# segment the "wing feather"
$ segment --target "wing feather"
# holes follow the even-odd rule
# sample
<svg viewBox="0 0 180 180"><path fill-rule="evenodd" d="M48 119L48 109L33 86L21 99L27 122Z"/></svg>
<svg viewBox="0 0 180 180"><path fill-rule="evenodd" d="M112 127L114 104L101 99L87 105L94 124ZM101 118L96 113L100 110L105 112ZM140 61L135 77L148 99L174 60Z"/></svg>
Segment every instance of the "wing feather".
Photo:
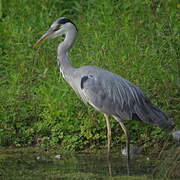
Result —
<svg viewBox="0 0 180 180"><path fill-rule="evenodd" d="M73 85L74 89L79 95L85 103L89 103L91 105L97 110L104 113L111 115L120 121L125 120L130 120L134 117L145 122L156 124L160 127L171 128L173 125L173 123L163 111L159 108L151 103L147 97L139 88L123 78L122 77L105 70L101 69L97 67L90 66L86 66L81 68L77 77L82 77L76 81L80 84L77 89L77 84Z"/></svg>
<svg viewBox="0 0 180 180"><path fill-rule="evenodd" d="M92 73L91 77L87 76L89 77L84 84L81 94L86 101L100 111L109 114L121 116L122 119L130 119L132 118L133 108L134 104L138 101L139 101L139 95L143 93L137 87L121 77L110 72L105 70L97 73Z"/></svg>

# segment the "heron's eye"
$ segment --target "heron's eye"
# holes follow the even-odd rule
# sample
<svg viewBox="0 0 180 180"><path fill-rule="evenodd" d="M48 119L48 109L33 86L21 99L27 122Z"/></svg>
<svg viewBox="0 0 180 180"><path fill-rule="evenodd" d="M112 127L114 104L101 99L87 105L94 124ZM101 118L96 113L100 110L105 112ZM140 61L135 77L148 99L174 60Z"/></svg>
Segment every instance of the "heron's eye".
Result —
<svg viewBox="0 0 180 180"><path fill-rule="evenodd" d="M56 31L60 29L60 25L57 25L54 29L54 31Z"/></svg>

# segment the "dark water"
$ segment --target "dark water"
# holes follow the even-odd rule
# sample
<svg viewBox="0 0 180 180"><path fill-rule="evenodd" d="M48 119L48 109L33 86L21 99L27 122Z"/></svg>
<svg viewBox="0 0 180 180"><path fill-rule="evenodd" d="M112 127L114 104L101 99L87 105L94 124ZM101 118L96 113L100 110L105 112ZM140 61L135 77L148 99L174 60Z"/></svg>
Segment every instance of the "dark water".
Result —
<svg viewBox="0 0 180 180"><path fill-rule="evenodd" d="M146 179L151 179L155 166L155 161L152 157L148 157L145 155L139 155L133 158L130 165L129 170L127 167L127 162L126 157L123 157L120 152L112 152L110 159L105 152L91 153L65 153L51 152L15 151L1 151L0 158L0 179L14 179L12 180L21 179L35 179L39 180L43 179L110 179Z"/></svg>

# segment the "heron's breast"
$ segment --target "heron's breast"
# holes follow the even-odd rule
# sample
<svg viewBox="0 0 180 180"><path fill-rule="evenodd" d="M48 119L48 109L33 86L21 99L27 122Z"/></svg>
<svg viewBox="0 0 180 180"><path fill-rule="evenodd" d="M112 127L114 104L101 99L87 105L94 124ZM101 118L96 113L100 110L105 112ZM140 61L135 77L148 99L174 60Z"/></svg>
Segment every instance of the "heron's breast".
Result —
<svg viewBox="0 0 180 180"><path fill-rule="evenodd" d="M60 72L64 79L65 79L65 78L62 68L60 66Z"/></svg>

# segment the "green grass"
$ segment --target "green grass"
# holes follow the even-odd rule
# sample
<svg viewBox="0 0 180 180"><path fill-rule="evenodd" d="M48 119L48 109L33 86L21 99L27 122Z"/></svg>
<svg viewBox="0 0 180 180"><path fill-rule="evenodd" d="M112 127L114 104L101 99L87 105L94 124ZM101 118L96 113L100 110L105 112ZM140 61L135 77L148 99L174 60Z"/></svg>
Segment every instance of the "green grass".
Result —
<svg viewBox="0 0 180 180"><path fill-rule="evenodd" d="M73 65L77 67L89 64L98 66L104 68L120 75L129 80L138 86L149 96L151 100L165 111L172 118L179 129L179 109L178 105L179 97L179 72L178 52L179 44L179 37L178 33L179 25L178 17L179 5L176 1L152 1L148 0L142 1L138 0L118 1L103 0L97 1L77 1L71 0L67 1L59 0L21 0L6 1L2 1L2 14L0 21L0 54L1 58L0 71L0 146L20 146L41 145L47 147L59 144L67 150L73 150L92 149L106 145L106 125L102 114L96 112L90 107L86 107L77 97L73 91L65 81L59 74L59 70L56 63L56 50L58 43L61 39L52 40L44 44L37 50L33 48L35 42L49 27L52 22L61 16L65 16L71 19L76 23L79 30L78 38L74 47L71 51L70 56ZM158 152L158 147L166 143L171 143L171 139L167 140L167 132L161 131L158 127L136 122L128 122L126 125L131 135L131 139L132 143L144 144L144 147L156 147ZM112 119L113 146L125 143L125 139L121 130L117 122Z"/></svg>

